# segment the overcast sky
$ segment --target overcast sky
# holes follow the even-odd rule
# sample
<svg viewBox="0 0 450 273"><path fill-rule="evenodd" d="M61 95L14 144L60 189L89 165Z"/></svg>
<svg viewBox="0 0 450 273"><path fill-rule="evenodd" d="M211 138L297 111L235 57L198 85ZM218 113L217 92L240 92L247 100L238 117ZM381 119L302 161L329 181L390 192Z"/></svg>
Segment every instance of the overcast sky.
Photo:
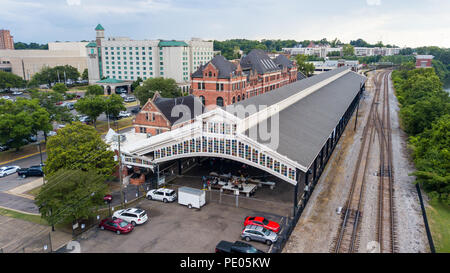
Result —
<svg viewBox="0 0 450 273"><path fill-rule="evenodd" d="M324 38L331 40L337 37L343 42L361 38L371 43L381 40L385 43L413 47L431 45L450 47L450 0L318 0L183 0L22 0L0 0L0 29L9 29L15 41L45 43L53 41L68 41L91 40L95 38L94 28L99 22L104 26L106 36L125 36L135 39L189 39L193 37L222 40L234 38L265 39L317 40Z"/></svg>

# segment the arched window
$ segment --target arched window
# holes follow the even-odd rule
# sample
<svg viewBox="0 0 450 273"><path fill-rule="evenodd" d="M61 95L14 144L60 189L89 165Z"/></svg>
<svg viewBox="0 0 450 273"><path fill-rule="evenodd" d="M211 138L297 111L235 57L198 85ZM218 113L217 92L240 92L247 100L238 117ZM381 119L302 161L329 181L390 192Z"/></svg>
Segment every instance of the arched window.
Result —
<svg viewBox="0 0 450 273"><path fill-rule="evenodd" d="M224 102L222 97L217 97L216 101L216 105L219 106L224 106Z"/></svg>
<svg viewBox="0 0 450 273"><path fill-rule="evenodd" d="M235 97L232 98L232 103L235 103Z"/></svg>
<svg viewBox="0 0 450 273"><path fill-rule="evenodd" d="M242 95L242 100L246 99L245 98L245 94Z"/></svg>
<svg viewBox="0 0 450 273"><path fill-rule="evenodd" d="M212 77L212 73L211 70L208 74L209 77Z"/></svg>
<svg viewBox="0 0 450 273"><path fill-rule="evenodd" d="M205 97L204 96L200 96L201 101L204 106L205 104Z"/></svg>
<svg viewBox="0 0 450 273"><path fill-rule="evenodd" d="M237 96L237 100L239 103L240 99L240 95Z"/></svg>

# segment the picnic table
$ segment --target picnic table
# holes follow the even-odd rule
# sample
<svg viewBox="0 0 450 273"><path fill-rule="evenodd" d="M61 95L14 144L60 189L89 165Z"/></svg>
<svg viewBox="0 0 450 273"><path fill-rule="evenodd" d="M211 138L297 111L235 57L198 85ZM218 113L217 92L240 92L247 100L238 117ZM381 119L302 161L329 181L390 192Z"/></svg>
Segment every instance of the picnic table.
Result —
<svg viewBox="0 0 450 273"><path fill-rule="evenodd" d="M236 186L230 183L230 184L223 185L220 190L222 192L225 190L231 191L236 192L234 191L239 191L239 193L244 193L248 198L250 195L250 194L255 192L257 187L257 185L243 183L238 186Z"/></svg>

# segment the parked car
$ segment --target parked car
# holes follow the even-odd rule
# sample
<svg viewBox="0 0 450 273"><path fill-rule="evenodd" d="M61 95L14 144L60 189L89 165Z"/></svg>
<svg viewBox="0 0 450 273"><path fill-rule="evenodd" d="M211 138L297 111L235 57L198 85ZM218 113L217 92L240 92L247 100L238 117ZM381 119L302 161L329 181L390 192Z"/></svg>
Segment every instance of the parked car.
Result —
<svg viewBox="0 0 450 273"><path fill-rule="evenodd" d="M14 100L9 96L2 96L1 98L8 100L12 100L10 101Z"/></svg>
<svg viewBox="0 0 450 273"><path fill-rule="evenodd" d="M54 131L50 131L47 133L47 137L53 136L57 134L58 133Z"/></svg>
<svg viewBox="0 0 450 273"><path fill-rule="evenodd" d="M54 104L58 105L62 105L63 103L63 101L59 101Z"/></svg>
<svg viewBox="0 0 450 273"><path fill-rule="evenodd" d="M10 148L6 145L0 145L0 152L8 150Z"/></svg>
<svg viewBox="0 0 450 273"><path fill-rule="evenodd" d="M261 226L269 230L273 231L277 233L280 231L280 226L277 222L271 221L263 217L246 217L245 221L244 222L244 226L253 225Z"/></svg>
<svg viewBox="0 0 450 273"><path fill-rule="evenodd" d="M103 200L108 203L112 201L112 195L108 194L104 196Z"/></svg>
<svg viewBox="0 0 450 273"><path fill-rule="evenodd" d="M122 118L123 117L129 117L132 115L126 111L121 111L120 110L119 115L118 117Z"/></svg>
<svg viewBox="0 0 450 273"><path fill-rule="evenodd" d="M29 176L43 176L44 174L42 168L42 166L38 165L40 166L32 166L28 168L25 168L17 170L18 175L22 177L23 178L25 178Z"/></svg>
<svg viewBox="0 0 450 273"><path fill-rule="evenodd" d="M73 110L74 108L74 103L72 102L65 102L61 104L61 106L66 107L70 110Z"/></svg>
<svg viewBox="0 0 450 273"><path fill-rule="evenodd" d="M237 241L233 243L226 241L221 241L216 245L215 250L215 252L218 253L266 253L262 251L245 242Z"/></svg>
<svg viewBox="0 0 450 273"><path fill-rule="evenodd" d="M15 91L11 94L16 95L21 95L24 93L20 91Z"/></svg>
<svg viewBox="0 0 450 273"><path fill-rule="evenodd" d="M14 173L21 168L18 166L5 166L0 168L0 177L4 177L6 176Z"/></svg>
<svg viewBox="0 0 450 273"><path fill-rule="evenodd" d="M134 97L128 96L124 98L124 102L132 102L136 101L136 98Z"/></svg>
<svg viewBox="0 0 450 273"><path fill-rule="evenodd" d="M140 107L135 107L137 108L133 108L131 111L132 114L138 114L140 110Z"/></svg>
<svg viewBox="0 0 450 273"><path fill-rule="evenodd" d="M124 100L127 96L126 93L121 93L120 95Z"/></svg>
<svg viewBox="0 0 450 273"><path fill-rule="evenodd" d="M117 93L115 94L126 94L127 92L128 91L122 88L116 88L115 92Z"/></svg>
<svg viewBox="0 0 450 273"><path fill-rule="evenodd" d="M85 123L89 123L91 120L89 116L79 116L78 119L79 121Z"/></svg>
<svg viewBox="0 0 450 273"><path fill-rule="evenodd" d="M113 231L117 233L118 234L125 234L131 232L134 228L134 226L126 221L123 220L118 218L119 219L106 218L101 221L99 225L99 228L103 230L105 229Z"/></svg>
<svg viewBox="0 0 450 273"><path fill-rule="evenodd" d="M175 191L171 189L163 188L158 188L160 189L151 190L147 192L146 197L149 200L157 200L162 201L166 203L175 201L177 199L177 195Z"/></svg>
<svg viewBox="0 0 450 273"><path fill-rule="evenodd" d="M244 229L241 234L241 238L246 240L247 242L252 240L257 241L263 242L269 245L277 241L278 237L276 233L261 226L253 225L249 225L244 228Z"/></svg>
<svg viewBox="0 0 450 273"><path fill-rule="evenodd" d="M144 224L148 219L148 217L146 211L142 209L136 208L129 208L127 209L119 210L113 213L113 219L117 219L118 218L126 221L130 223L134 226L138 225L139 224Z"/></svg>

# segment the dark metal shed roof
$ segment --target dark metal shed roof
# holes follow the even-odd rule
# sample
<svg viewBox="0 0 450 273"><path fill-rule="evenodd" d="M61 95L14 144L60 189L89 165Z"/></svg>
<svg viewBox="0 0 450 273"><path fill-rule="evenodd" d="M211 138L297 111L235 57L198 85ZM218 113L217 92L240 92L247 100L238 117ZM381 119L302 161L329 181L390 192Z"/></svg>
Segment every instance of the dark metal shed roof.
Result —
<svg viewBox="0 0 450 273"><path fill-rule="evenodd" d="M349 72L280 111L278 116L279 132L279 140L278 145L274 150L305 167L309 168L322 148L325 143L359 91L366 78L359 74L353 72ZM346 69L347 68L340 68L317 75L285 86L278 89L262 95L248 99L239 103L247 105L252 104L257 105L271 105L291 96ZM267 132L271 132L271 117L267 121L263 121L243 133L263 145L269 143L261 138L259 133L259 126L265 123L267 124ZM249 131L258 132L256 135L249 134Z"/></svg>

